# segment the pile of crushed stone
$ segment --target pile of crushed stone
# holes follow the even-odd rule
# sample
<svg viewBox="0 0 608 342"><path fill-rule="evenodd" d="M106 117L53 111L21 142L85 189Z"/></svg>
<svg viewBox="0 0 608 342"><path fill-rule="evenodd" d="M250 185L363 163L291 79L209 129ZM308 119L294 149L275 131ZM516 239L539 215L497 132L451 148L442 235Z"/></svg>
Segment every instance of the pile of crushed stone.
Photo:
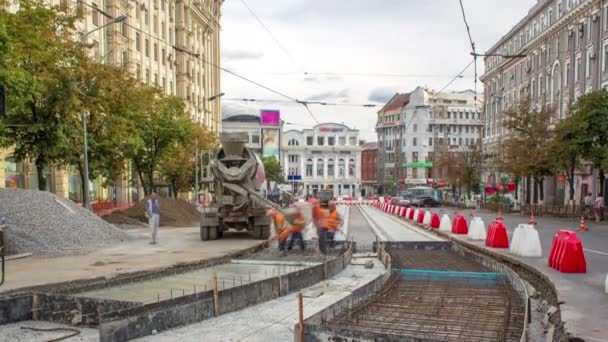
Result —
<svg viewBox="0 0 608 342"><path fill-rule="evenodd" d="M7 254L31 253L37 255L59 255L80 253L92 250L99 247L115 244L130 239L128 234L98 217L70 200L59 197L51 193L37 190L7 189L0 189L0 216L6 217L8 225L4 232Z"/></svg>
<svg viewBox="0 0 608 342"><path fill-rule="evenodd" d="M200 225L200 213L193 205L183 200L163 198L159 197L160 205L160 226L183 227L191 227ZM145 201L140 201L132 207L125 210L116 211L102 217L106 221L113 224L127 224L125 225L148 223L148 220L145 216Z"/></svg>

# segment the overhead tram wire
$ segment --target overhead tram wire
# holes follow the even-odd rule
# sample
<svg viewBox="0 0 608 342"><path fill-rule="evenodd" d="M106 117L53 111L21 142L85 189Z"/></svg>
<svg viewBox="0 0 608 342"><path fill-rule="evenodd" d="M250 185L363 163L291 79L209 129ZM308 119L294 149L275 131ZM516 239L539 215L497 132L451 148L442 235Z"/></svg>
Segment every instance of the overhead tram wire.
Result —
<svg viewBox="0 0 608 342"><path fill-rule="evenodd" d="M432 96L431 99L434 98L440 94L444 91L457 79L461 77L463 73L475 63L475 59L474 59L468 64L455 76L439 91Z"/></svg>
<svg viewBox="0 0 608 342"><path fill-rule="evenodd" d="M379 105L373 104L362 104L340 103L320 101L309 101L303 100L305 101L299 101L300 103L304 103L308 105L336 106L353 107L365 107L369 108L376 107ZM222 101L231 101L254 102L279 103L292 103L293 101L280 100L268 99L242 98L227 98Z"/></svg>
<svg viewBox="0 0 608 342"><path fill-rule="evenodd" d="M272 32L257 15L253 11L244 0L241 0L241 2L244 6L254 18L270 36L280 49L282 49L287 56L293 64L297 67L298 67L298 65L293 57L285 47Z"/></svg>
<svg viewBox="0 0 608 342"><path fill-rule="evenodd" d="M475 69L474 74L475 75L474 82L474 89L475 95L474 102L477 103L477 84L478 80L477 61L477 54L475 44L472 38L471 32L470 31L470 27L466 18L466 15L462 0L459 0L459 2L461 9L463 19L466 29L468 37L471 47L474 58Z"/></svg>

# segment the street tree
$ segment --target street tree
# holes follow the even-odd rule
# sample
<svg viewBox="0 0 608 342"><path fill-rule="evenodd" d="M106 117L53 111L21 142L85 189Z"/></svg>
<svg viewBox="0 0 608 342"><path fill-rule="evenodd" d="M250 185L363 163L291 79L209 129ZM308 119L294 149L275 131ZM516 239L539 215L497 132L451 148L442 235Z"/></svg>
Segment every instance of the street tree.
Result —
<svg viewBox="0 0 608 342"><path fill-rule="evenodd" d="M573 115L556 124L550 150L550 155L558 171L564 172L567 181L569 185L569 200L572 205L574 202L575 191L574 180L574 172L581 164L581 158L583 154L583 146L586 142L586 137L580 133L583 132L583 123L577 115Z"/></svg>
<svg viewBox="0 0 608 342"><path fill-rule="evenodd" d="M595 168L599 170L599 175L600 189L604 189L604 171L608 166L608 90L602 89L581 96L577 100L573 107L572 116L577 118L575 119L580 122L580 128L578 140L582 146L583 158L592 163Z"/></svg>
<svg viewBox="0 0 608 342"><path fill-rule="evenodd" d="M74 22L75 18L48 7L41 0L21 0L17 13L9 13L6 6L0 6L0 14L3 24L1 48L4 52L0 61L0 81L6 85L8 96L8 116L4 121L4 129L0 133L3 137L0 141L3 147L14 146L14 158L21 160L28 159L34 162L37 173L38 189L46 190L46 181L44 177L44 168L52 163L60 162L67 152L70 143L68 137L73 128L72 121L64 111L75 90L69 76L73 50L75 29Z"/></svg>
<svg viewBox="0 0 608 342"><path fill-rule="evenodd" d="M273 156L262 156L261 158L265 173L266 178L270 180L279 183L284 183L284 178L281 172L279 160Z"/></svg>
<svg viewBox="0 0 608 342"><path fill-rule="evenodd" d="M219 143L216 136L204 128L192 123L193 129L196 133L185 142L181 144L177 142L171 145L161 159L160 166L160 171L164 180L170 184L173 190L173 194L176 199L178 194L192 190L193 186L197 180L195 180L196 147L200 150L213 150L217 148Z"/></svg>
<svg viewBox="0 0 608 342"><path fill-rule="evenodd" d="M467 194L470 199L472 191L479 188L477 188L481 181L481 172L483 156L481 146L480 144L474 144L467 147L462 151L456 152L456 172L460 179L460 184L465 185L467 190Z"/></svg>
<svg viewBox="0 0 608 342"><path fill-rule="evenodd" d="M156 88L140 85L136 97L132 100L139 104L139 109L134 115L134 136L127 149L127 156L131 159L142 182L142 186L146 195L153 191L156 184L160 163L163 157L175 143L181 144L190 140L195 133L190 119L185 110L186 108L183 99L173 96L165 96Z"/></svg>
<svg viewBox="0 0 608 342"><path fill-rule="evenodd" d="M533 109L528 98L520 103L517 107L509 109L504 112L504 128L506 129L508 138L503 143L503 149L502 168L510 174L520 177L533 177L534 183L540 191L539 201L544 199L543 186L544 176L550 175L554 168L554 164L549 152L551 147L552 138L551 123L555 118L552 110L548 108Z"/></svg>

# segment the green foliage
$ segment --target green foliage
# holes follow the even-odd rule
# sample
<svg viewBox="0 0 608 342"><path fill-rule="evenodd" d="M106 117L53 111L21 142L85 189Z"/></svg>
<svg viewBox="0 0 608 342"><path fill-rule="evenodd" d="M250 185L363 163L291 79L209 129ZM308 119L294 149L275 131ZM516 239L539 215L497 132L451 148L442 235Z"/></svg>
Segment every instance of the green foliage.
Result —
<svg viewBox="0 0 608 342"><path fill-rule="evenodd" d="M583 153L583 145L586 138L581 133L583 129L583 122L581 122L577 115L573 115L560 122L555 128L552 142L550 150L550 155L555 164L556 170L565 172L567 180L570 186L569 198L572 202L574 199L574 173L576 168L580 166Z"/></svg>
<svg viewBox="0 0 608 342"><path fill-rule="evenodd" d="M595 167L605 169L608 165L608 90L602 89L584 95L578 98L573 108L572 116L578 123L578 131L577 144L582 148L582 156L587 160L593 163Z"/></svg>
<svg viewBox="0 0 608 342"><path fill-rule="evenodd" d="M284 178L281 172L280 165L278 159L272 156L262 156L261 159L264 167L265 173L266 178L278 183L284 183Z"/></svg>

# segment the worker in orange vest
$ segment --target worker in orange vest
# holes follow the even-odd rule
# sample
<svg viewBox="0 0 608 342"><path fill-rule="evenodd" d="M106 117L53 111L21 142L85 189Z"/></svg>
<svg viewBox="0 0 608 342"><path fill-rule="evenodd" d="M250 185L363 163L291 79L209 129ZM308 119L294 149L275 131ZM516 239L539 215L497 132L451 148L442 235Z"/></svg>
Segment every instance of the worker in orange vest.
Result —
<svg viewBox="0 0 608 342"><path fill-rule="evenodd" d="M288 236L287 250L292 250L294 242L298 241L297 242L300 246L303 251L305 247L302 233L305 228L305 219L304 215L300 206L295 206L293 212L288 222L289 238Z"/></svg>
<svg viewBox="0 0 608 342"><path fill-rule="evenodd" d="M327 244L331 248L335 248L335 235L337 231L342 225L342 219L339 214L337 210L336 205L334 201L330 201L328 205L329 205L328 210L323 212L322 227L319 238L319 246L322 253L325 254L327 253Z"/></svg>
<svg viewBox="0 0 608 342"><path fill-rule="evenodd" d="M278 245L279 249L282 253L286 253L286 242L289 236L289 231L287 228L286 220L284 215L278 211L273 209L269 209L267 213L271 218L275 231L275 235L278 240Z"/></svg>

